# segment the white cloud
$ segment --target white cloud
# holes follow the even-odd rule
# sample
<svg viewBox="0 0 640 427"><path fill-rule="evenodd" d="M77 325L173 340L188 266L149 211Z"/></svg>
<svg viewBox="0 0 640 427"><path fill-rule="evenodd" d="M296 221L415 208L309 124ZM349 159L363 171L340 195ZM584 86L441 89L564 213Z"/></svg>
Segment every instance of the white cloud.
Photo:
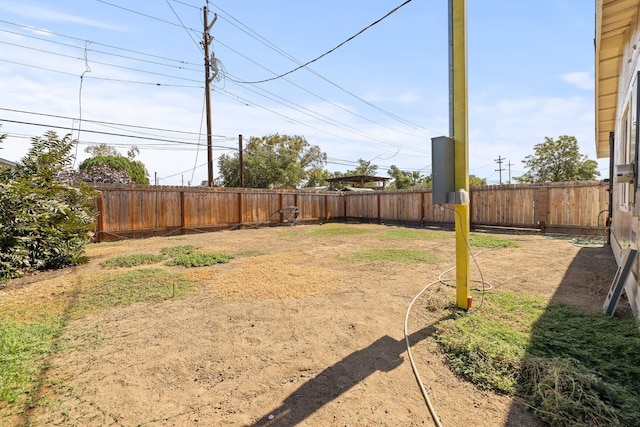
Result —
<svg viewBox="0 0 640 427"><path fill-rule="evenodd" d="M0 10L19 16L27 17L30 19L35 19L48 22L71 24L77 24L97 28L116 31L127 31L124 27L115 24L111 24L104 22L71 14L60 12L40 6L28 5L16 2L4 3L0 4ZM45 32L47 30L39 30Z"/></svg>
<svg viewBox="0 0 640 427"><path fill-rule="evenodd" d="M565 73L561 75L561 79L581 89L590 90L594 90L594 79L592 73L588 72L573 72L569 73Z"/></svg>

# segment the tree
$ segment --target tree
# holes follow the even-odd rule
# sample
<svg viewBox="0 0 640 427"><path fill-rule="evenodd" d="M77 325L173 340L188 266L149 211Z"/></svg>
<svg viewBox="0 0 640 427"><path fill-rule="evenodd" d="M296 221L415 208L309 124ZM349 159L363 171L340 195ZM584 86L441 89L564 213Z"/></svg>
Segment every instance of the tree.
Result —
<svg viewBox="0 0 640 427"><path fill-rule="evenodd" d="M411 172L403 171L399 169L396 165L392 165L387 172L389 176L393 177L393 181L388 188L392 189L397 189L397 190L410 188L413 183L413 177Z"/></svg>
<svg viewBox="0 0 640 427"><path fill-rule="evenodd" d="M379 166L372 164L372 161L366 161L362 159L358 159L358 166L353 170L348 170L343 176L374 176L377 172Z"/></svg>
<svg viewBox="0 0 640 427"><path fill-rule="evenodd" d="M128 152L126 157L122 155L114 148L105 144L100 144L95 146L89 146L84 150L92 156L83 161L79 166L80 174L81 179L91 179L86 182L112 182L111 177L119 175L112 170L125 172L134 183L145 185L149 184L148 173L144 164L135 158L139 151L137 147L132 147ZM110 177L101 177L99 173L103 171L108 172ZM91 171L93 167L98 167L97 170ZM82 171L86 171L83 175ZM116 182L121 182L121 179Z"/></svg>
<svg viewBox="0 0 640 427"><path fill-rule="evenodd" d="M477 177L474 175L469 175L469 186L483 186L487 185L487 181L486 178L481 178Z"/></svg>
<svg viewBox="0 0 640 427"><path fill-rule="evenodd" d="M31 270L55 269L87 262L83 249L93 236L94 214L93 206L89 202L95 195L95 190L87 185L71 186L57 179L60 173L71 165L72 159L71 151L74 145L69 134L61 139L54 132L49 131L42 137L33 137L31 149L15 168L5 168L0 171L0 281L20 276Z"/></svg>
<svg viewBox="0 0 640 427"><path fill-rule="evenodd" d="M514 178L519 182L529 183L592 180L599 175L597 162L589 159L586 155L580 154L577 139L572 136L562 135L556 141L546 136L544 142L534 146L534 154L526 156L523 162L528 170L524 175Z"/></svg>
<svg viewBox="0 0 640 427"><path fill-rule="evenodd" d="M275 135L260 137L251 137L243 153L244 173L245 186L253 188L271 188L285 185L298 186L317 181L317 170L326 164L326 154L317 146L309 144L303 136ZM239 154L230 155L224 154L218 159L218 165L223 185L227 187L236 187L240 185L239 172Z"/></svg>

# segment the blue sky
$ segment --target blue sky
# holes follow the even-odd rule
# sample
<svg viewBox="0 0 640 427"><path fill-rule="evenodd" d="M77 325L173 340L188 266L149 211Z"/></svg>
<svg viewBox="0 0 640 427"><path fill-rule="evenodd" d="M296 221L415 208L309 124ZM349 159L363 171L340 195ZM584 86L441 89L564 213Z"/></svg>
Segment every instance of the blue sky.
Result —
<svg viewBox="0 0 640 427"><path fill-rule="evenodd" d="M360 158L379 165L378 175L385 176L390 165L428 175L431 169L430 138L448 134L448 21L446 0L414 0L346 44L309 66L279 79L261 84L236 83L267 79L286 72L326 52L404 2L400 0L217 0L209 2L210 16L219 15L211 31L215 55L221 70L212 92L214 159L237 148L238 136L263 136L277 133L301 135L328 154L330 172L352 169ZM14 1L0 0L0 131L10 135L0 149L0 157L17 161L29 148L29 138L53 129L64 135L73 126L73 138L79 138L78 162L86 157L85 146L106 141L124 154L132 144L138 147L152 179L163 185L198 184L207 177L206 150L203 122L203 54L201 50L203 0L154 0ZM504 157L502 182L507 183L509 163L513 177L525 172L522 161L546 136L575 135L582 153L595 160L594 127L594 2L581 0L541 0L536 2L505 0L467 1L470 173L498 184L500 176L496 159ZM601 178L608 177L608 159L599 159ZM135 139L103 133L135 135Z"/></svg>

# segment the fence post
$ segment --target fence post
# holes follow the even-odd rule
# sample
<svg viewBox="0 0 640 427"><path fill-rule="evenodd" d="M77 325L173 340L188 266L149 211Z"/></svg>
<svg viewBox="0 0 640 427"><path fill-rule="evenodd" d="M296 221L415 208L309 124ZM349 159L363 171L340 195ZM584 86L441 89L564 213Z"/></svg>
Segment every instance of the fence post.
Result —
<svg viewBox="0 0 640 427"><path fill-rule="evenodd" d="M97 207L98 213L96 227L96 239L97 243L101 243L103 239L104 225L104 220L105 216L104 209L104 204L103 195L101 191L98 194L97 203Z"/></svg>
<svg viewBox="0 0 640 427"><path fill-rule="evenodd" d="M534 219L544 234L546 226L548 220L548 187L536 187L534 194Z"/></svg>
<svg viewBox="0 0 640 427"><path fill-rule="evenodd" d="M180 222L180 234L182 235L186 234L186 211L185 196L185 192L181 190L180 195L180 217L181 215Z"/></svg>
<svg viewBox="0 0 640 427"><path fill-rule="evenodd" d="M238 192L238 228L240 229L242 228L243 218L243 205L242 192Z"/></svg>

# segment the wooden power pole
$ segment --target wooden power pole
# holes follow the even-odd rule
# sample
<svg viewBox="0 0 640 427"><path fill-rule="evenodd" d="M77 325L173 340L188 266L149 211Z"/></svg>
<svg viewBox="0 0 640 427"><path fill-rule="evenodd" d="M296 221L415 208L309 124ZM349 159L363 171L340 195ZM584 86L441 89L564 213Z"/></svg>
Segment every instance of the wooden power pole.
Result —
<svg viewBox="0 0 640 427"><path fill-rule="evenodd" d="M214 14L214 20L209 24L208 9L205 5L203 9L204 17L204 28L203 37L204 57L205 79L205 103L206 113L207 135L207 152L208 174L208 186L213 187L213 158L212 135L211 99L211 83L215 76L211 76L210 46L212 39L209 32L211 29L217 18L217 14Z"/></svg>

